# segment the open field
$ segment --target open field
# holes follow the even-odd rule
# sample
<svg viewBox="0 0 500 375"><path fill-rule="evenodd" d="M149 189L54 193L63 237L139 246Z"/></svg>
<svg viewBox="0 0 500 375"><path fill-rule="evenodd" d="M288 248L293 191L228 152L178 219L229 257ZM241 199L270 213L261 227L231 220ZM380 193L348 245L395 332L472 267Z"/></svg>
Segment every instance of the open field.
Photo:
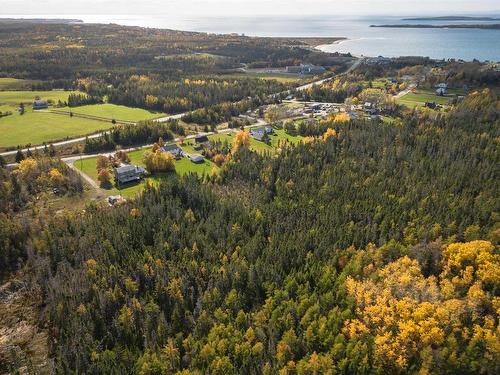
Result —
<svg viewBox="0 0 500 375"><path fill-rule="evenodd" d="M0 91L0 104L5 104L18 106L21 102L27 104L31 104L36 97L46 100L51 100L56 103L60 100L63 102L67 101L68 97L71 93L82 93L73 91Z"/></svg>
<svg viewBox="0 0 500 375"><path fill-rule="evenodd" d="M31 88L33 84L40 82L40 81L11 78L0 78L0 90L27 90Z"/></svg>
<svg viewBox="0 0 500 375"><path fill-rule="evenodd" d="M449 93L448 96L440 96L436 95L434 90L430 89L420 89L415 92L411 92L398 99L398 102L403 105L410 107L420 106L424 106L426 102L434 102L441 105L446 105L449 103L449 99L456 95L464 95L463 91L457 90L448 90Z"/></svg>
<svg viewBox="0 0 500 375"><path fill-rule="evenodd" d="M17 146L34 145L62 140L67 138L87 135L102 130L107 130L113 126L110 122L100 121L96 119L88 119L66 116L62 114L48 113L44 111L31 111L31 102L37 97L57 103L59 100L63 102L67 101L69 94L78 92L62 91L0 91L0 112L11 111L12 115L0 118L0 131L2 135L0 139L0 147L4 148ZM103 119L129 121L133 122L161 117L164 114L149 111L142 109L110 104L98 104L72 108L67 107L56 109L62 111L95 116ZM18 106L21 102L25 104L26 111L24 115L20 115L17 111ZM12 82L12 79L3 79L4 82Z"/></svg>
<svg viewBox="0 0 500 375"><path fill-rule="evenodd" d="M251 78L257 78L267 80L275 80L282 83L286 84L291 83L297 83L303 80L301 77L297 75L288 74L284 73L280 74L281 73L265 73L253 72L249 71L245 73L234 73L225 75L221 75L218 77L227 79L234 78L232 79Z"/></svg>
<svg viewBox="0 0 500 375"><path fill-rule="evenodd" d="M38 145L47 142L52 142L65 139L71 137L81 136L94 133L98 131L108 129L113 126L111 123L74 117L65 116L43 112L38 112L27 109L25 114L21 115L15 111L15 108L10 107L13 113L12 115L0 118L0 147L14 147L18 145ZM2 110L7 110L8 106L2 106Z"/></svg>
<svg viewBox="0 0 500 375"><path fill-rule="evenodd" d="M111 119L126 121L131 121L135 122L143 120L150 120L164 116L164 114L147 110L106 103L107 104L99 104L76 107L71 107L58 108L58 110L78 114L88 115Z"/></svg>
<svg viewBox="0 0 500 375"><path fill-rule="evenodd" d="M200 176L212 173L213 170L218 168L214 163L209 160L205 159L204 163L198 164L192 163L188 158L184 157L175 161L175 168L178 175L183 175L191 173L195 173ZM291 136L287 134L282 129L274 131L276 134L270 137L272 141L270 145L251 139L250 148L258 152L272 152L278 145L278 140L288 139L290 143L297 144L303 138L299 136ZM115 187L104 190L110 195L119 194L127 198L132 197L141 191L147 182L152 182L172 176L168 174L161 174L146 178L144 181L127 185L119 189ZM90 177L97 182L96 157L92 157L76 161L74 165ZM131 165L139 165L144 166L142 159L147 149L138 149L128 153ZM218 140L222 141L226 141L232 144L235 132L226 132L213 135L208 137L212 141ZM184 151L188 153L200 153L193 148L192 140L181 146Z"/></svg>

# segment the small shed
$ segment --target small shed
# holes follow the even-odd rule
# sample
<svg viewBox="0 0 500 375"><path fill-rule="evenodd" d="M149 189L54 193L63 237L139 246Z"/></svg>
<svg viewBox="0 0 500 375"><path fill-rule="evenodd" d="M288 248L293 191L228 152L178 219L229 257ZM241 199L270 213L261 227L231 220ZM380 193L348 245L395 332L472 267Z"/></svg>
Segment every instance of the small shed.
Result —
<svg viewBox="0 0 500 375"><path fill-rule="evenodd" d="M190 161L194 163L199 164L204 162L204 157L202 155L198 154L189 154L188 157Z"/></svg>

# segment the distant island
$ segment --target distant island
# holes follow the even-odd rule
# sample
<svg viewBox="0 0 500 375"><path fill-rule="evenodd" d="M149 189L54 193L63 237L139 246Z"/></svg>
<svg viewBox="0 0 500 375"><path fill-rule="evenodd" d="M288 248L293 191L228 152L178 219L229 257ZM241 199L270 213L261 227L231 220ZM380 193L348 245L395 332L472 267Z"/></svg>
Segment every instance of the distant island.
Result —
<svg viewBox="0 0 500 375"><path fill-rule="evenodd" d="M500 20L500 18L488 17L484 17L464 16L443 16L439 17L424 17L408 18L404 18L401 20L406 21L495 21Z"/></svg>
<svg viewBox="0 0 500 375"><path fill-rule="evenodd" d="M386 25L370 25L370 27L385 28L424 28L447 29L445 28L454 29L481 29L496 30L500 30L500 24L461 24L441 25L419 24L388 24Z"/></svg>

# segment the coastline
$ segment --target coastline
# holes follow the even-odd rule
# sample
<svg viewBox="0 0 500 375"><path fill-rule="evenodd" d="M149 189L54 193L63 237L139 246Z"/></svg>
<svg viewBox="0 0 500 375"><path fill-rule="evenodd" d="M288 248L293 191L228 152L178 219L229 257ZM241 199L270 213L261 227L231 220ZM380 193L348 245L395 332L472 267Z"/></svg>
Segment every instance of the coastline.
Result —
<svg viewBox="0 0 500 375"><path fill-rule="evenodd" d="M350 39L346 37L341 37L343 38L339 38L331 43L325 43L314 46L314 48L319 50L323 52L327 52L329 51L325 51L324 48L333 45L338 45L349 41Z"/></svg>
<svg viewBox="0 0 500 375"><path fill-rule="evenodd" d="M332 43L319 45L314 48L317 49L325 53L341 53L343 52L333 51L329 51L328 48L330 46L343 44L343 43L355 40L356 39L344 38L343 38ZM352 55L351 56L359 59L368 57L372 57L371 56L356 54L351 53L353 52L348 52Z"/></svg>

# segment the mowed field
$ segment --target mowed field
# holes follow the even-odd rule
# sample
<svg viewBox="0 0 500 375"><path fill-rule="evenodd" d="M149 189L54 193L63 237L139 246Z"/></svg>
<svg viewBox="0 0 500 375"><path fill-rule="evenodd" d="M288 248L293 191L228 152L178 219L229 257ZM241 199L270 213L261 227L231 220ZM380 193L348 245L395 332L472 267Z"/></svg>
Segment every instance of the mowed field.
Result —
<svg viewBox="0 0 500 375"><path fill-rule="evenodd" d="M50 113L43 111L32 111L31 104L36 97L55 102L61 101L65 103L72 92L66 91L0 91L0 112L11 111L12 115L0 118L0 148L7 148L19 146L38 145L88 135L103 130L107 130L114 126L110 121L81 118L77 116L70 117L63 114ZM161 117L163 114L140 109L110 104L99 104L72 108L57 108L57 110L95 116L110 120L114 119L133 122ZM26 112L23 116L16 111L20 103L25 103Z"/></svg>
<svg viewBox="0 0 500 375"><path fill-rule="evenodd" d="M464 92L457 90L449 90L448 96L437 96L434 90L422 90L420 89L414 92L411 92L398 99L398 103L412 108L416 106L424 106L426 102L434 102L440 105L447 105L450 99L455 95L464 95Z"/></svg>
<svg viewBox="0 0 500 375"><path fill-rule="evenodd" d="M71 93L80 93L73 91L0 91L0 105L6 105L4 104L15 106L17 107L21 102L27 104L31 104L36 97L38 97L44 100L51 100L56 103L60 100L63 102L67 101L68 97Z"/></svg>
<svg viewBox="0 0 500 375"><path fill-rule="evenodd" d="M94 133L103 130L111 128L113 124L109 122L105 122L42 112L38 112L27 109L25 114L21 115L14 110L12 115L0 118L0 148L31 145L35 145L62 140ZM10 107L2 106L5 109Z"/></svg>
<svg viewBox="0 0 500 375"><path fill-rule="evenodd" d="M0 90L27 90L31 89L32 85L40 82L41 81L28 80L12 78L0 78Z"/></svg>
<svg viewBox="0 0 500 375"><path fill-rule="evenodd" d="M201 176L210 174L215 170L219 169L214 163L207 159L203 163L199 164L192 163L188 158L184 157L175 161L176 174L183 175L191 173L195 173ZM250 148L258 152L274 152L276 149L280 140L286 139L292 144L298 144L303 138L299 136L291 136L287 134L282 130L275 130L275 135L270 137L272 141L270 145L251 139ZM147 182L153 182L172 177L172 174L165 173L146 178L143 182L125 185L121 189L113 188L106 190L110 195L118 194L129 198L134 196L142 190ZM97 173L96 166L97 156L76 161L74 165L90 177L97 182ZM149 149L138 149L128 153L131 165L139 165L144 166L143 161L143 155ZM235 132L231 131L212 135L207 138L212 141L219 141L233 143ZM201 151L196 151L193 147L193 141L191 140L180 146L186 153L198 153Z"/></svg>
<svg viewBox="0 0 500 375"><path fill-rule="evenodd" d="M68 112L72 112L76 114L90 115L110 119L135 122L143 120L149 120L165 116L163 115L165 114L146 110L139 108L132 108L120 105L106 103L104 104L87 105L85 106L69 108L71 107L58 108L57 110Z"/></svg>

